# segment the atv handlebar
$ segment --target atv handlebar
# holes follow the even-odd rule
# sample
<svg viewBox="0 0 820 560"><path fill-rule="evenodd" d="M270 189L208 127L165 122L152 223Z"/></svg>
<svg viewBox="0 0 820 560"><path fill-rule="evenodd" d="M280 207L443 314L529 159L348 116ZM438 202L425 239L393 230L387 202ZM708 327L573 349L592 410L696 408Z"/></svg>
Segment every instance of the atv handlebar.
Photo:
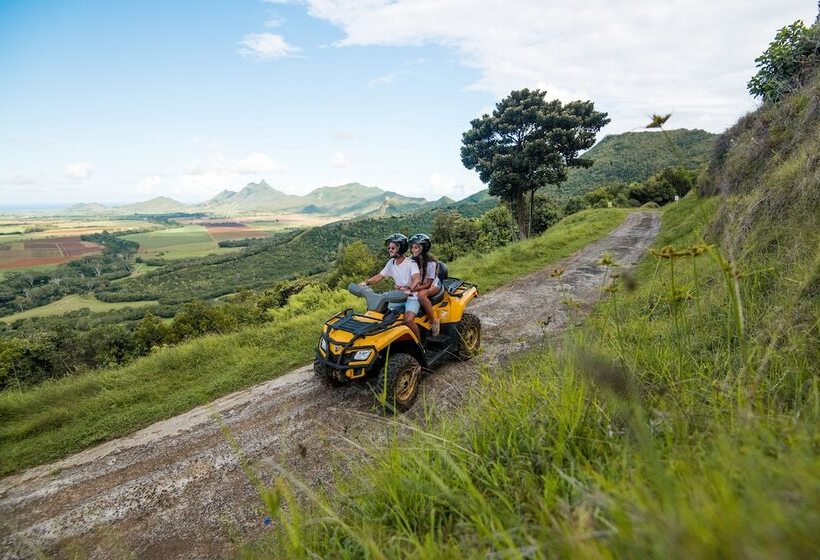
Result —
<svg viewBox="0 0 820 560"><path fill-rule="evenodd" d="M391 291L383 293L376 293L369 287L361 286L360 284L350 283L348 289L351 293L357 296L364 297L366 301L368 310L383 313L385 312L389 303L404 303L407 299L407 295L400 291Z"/></svg>

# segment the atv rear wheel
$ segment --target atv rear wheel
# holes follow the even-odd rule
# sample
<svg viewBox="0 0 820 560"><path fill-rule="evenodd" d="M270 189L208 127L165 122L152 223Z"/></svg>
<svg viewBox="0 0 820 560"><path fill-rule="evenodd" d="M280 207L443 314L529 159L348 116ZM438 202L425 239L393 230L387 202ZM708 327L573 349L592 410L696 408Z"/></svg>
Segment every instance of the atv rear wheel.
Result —
<svg viewBox="0 0 820 560"><path fill-rule="evenodd" d="M421 367L419 363L413 356L403 353L399 353L389 356L389 361L386 368L381 369L376 381L374 389L378 398L387 409L394 409L399 412L404 412L411 407L418 395L418 389Z"/></svg>
<svg viewBox="0 0 820 560"><path fill-rule="evenodd" d="M456 333L459 339L458 342L457 357L462 360L468 360L475 356L480 347L481 327L480 319L475 315L465 312L461 320L456 326Z"/></svg>

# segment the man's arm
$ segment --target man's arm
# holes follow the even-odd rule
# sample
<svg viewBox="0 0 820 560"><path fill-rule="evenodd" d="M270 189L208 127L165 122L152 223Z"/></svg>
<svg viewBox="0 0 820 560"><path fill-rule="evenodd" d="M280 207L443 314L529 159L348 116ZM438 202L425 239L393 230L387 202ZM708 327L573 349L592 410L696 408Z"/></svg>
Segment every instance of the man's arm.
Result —
<svg viewBox="0 0 820 560"><path fill-rule="evenodd" d="M363 286L370 286L377 283L386 277L379 273L366 280L360 283Z"/></svg>

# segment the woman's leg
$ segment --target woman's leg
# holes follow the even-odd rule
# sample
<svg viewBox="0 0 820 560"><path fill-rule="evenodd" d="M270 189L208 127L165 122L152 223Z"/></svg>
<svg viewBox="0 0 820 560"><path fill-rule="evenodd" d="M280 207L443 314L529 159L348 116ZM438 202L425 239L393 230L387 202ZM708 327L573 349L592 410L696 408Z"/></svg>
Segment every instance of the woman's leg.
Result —
<svg viewBox="0 0 820 560"><path fill-rule="evenodd" d="M440 329L439 322L433 311L429 296L434 294L429 293L431 292L437 293L437 290L425 289L418 292L418 298L422 308L424 311L431 325L431 332L434 336L438 336Z"/></svg>

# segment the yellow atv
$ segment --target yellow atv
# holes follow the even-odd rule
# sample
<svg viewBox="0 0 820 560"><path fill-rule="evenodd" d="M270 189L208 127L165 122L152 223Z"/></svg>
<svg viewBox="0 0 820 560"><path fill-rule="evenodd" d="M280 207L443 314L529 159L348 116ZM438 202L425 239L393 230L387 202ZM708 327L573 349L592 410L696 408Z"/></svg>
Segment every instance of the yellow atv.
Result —
<svg viewBox="0 0 820 560"><path fill-rule="evenodd" d="M367 303L367 311L363 314L347 309L335 315L326 322L316 350L314 374L331 385L340 385L356 380L370 381L375 392L384 405L402 412L410 408L418 394L418 383L422 369L429 369L451 357L465 360L470 358L479 350L481 326L478 316L465 312L466 305L478 295L476 285L454 278L447 278L446 266L440 262L439 273L444 289L431 300L435 314L440 320L441 329L438 336L431 336L429 320L422 314L415 319L423 338L419 341L404 322L404 314L388 309L388 303L403 303L408 298L403 292L395 291L380 294L358 284L350 284L348 288L352 294L364 297Z"/></svg>

